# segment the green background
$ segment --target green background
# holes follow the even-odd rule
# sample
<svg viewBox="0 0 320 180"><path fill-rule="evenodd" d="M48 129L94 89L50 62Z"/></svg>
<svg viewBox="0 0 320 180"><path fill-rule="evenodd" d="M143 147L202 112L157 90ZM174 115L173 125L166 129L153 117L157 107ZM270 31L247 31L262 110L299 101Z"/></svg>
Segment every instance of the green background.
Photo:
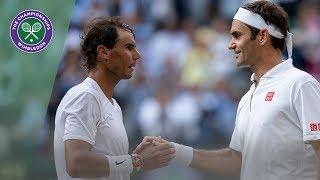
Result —
<svg viewBox="0 0 320 180"><path fill-rule="evenodd" d="M56 1L44 0L0 0L0 40L1 44L0 53L0 179L6 180L15 179L54 179L56 178L52 152L40 151L39 144L41 136L41 130L44 125L44 121L47 105L50 97L57 68L63 53L64 42L69 24L74 1L54 0ZM11 22L16 15L22 11L28 9L33 9L38 10L46 14L50 19L53 25L53 37L50 43L46 49L38 53L26 53L17 49L12 42L10 36L10 26Z"/></svg>

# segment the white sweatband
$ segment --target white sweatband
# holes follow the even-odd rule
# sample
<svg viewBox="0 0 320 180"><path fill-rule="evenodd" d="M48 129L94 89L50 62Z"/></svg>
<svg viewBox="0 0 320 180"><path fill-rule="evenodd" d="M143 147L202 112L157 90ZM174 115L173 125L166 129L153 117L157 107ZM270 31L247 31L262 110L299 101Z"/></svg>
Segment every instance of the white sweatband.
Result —
<svg viewBox="0 0 320 180"><path fill-rule="evenodd" d="M106 155L107 159L108 159L109 167L109 177L112 177L117 176L121 174L130 174L133 170L132 160L130 155L112 156L110 156Z"/></svg>
<svg viewBox="0 0 320 180"><path fill-rule="evenodd" d="M169 142L174 146L175 150L175 157L169 162L172 163L178 164L184 166L189 166L192 161L193 157L193 148L188 146L183 145L172 142Z"/></svg>
<svg viewBox="0 0 320 180"><path fill-rule="evenodd" d="M241 21L241 22L256 28L260 30L265 29L267 29L269 34L277 38L282 39L285 37L275 26L271 24L267 24L264 20L260 15L250 11L244 8L239 8L233 19ZM293 34L287 31L287 36L285 40L288 53L288 59L291 58L292 54L292 38Z"/></svg>

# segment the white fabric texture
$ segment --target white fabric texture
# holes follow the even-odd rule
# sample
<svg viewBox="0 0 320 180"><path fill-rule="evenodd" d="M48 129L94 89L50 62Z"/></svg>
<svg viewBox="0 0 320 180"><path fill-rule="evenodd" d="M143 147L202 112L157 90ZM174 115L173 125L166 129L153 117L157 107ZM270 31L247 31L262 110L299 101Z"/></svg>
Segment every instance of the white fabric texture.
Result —
<svg viewBox="0 0 320 180"><path fill-rule="evenodd" d="M316 180L316 163L317 157L312 147L308 142L320 140L320 128L314 128L311 132L310 123L319 124L320 127L320 84L310 75L293 67L291 58L276 66L261 77L258 86L252 85L249 91L242 98L238 107L235 127L230 144L230 148L242 153L242 157L241 180L303 180Z"/></svg>
<svg viewBox="0 0 320 180"><path fill-rule="evenodd" d="M299 119L301 119L301 125L303 128L303 134L304 142L308 143L312 141L315 141L320 139L320 116L319 118L320 112L319 104L320 98L320 87L318 82L314 80L315 81L309 81L303 84L300 88L294 99L294 107L298 115ZM317 126L316 127L315 129L311 129L313 124Z"/></svg>
<svg viewBox="0 0 320 180"><path fill-rule="evenodd" d="M80 84L70 89L64 97L58 107L55 120L54 145L54 152L56 169L59 180L67 180L76 179L83 180L87 178L71 178L66 171L64 141L70 139L76 139L85 141L91 144L93 152L100 153L109 156L115 156L128 155L129 144L127 135L123 123L121 108L113 98L113 105L104 94L97 83L92 78L87 78ZM130 172L123 174L117 174L113 176L98 178L90 178L90 180L130 180Z"/></svg>
<svg viewBox="0 0 320 180"><path fill-rule="evenodd" d="M193 157L193 148L188 146L183 145L172 142L171 143L175 149L175 156L170 162L170 163L177 164L184 166L189 166L192 161Z"/></svg>
<svg viewBox="0 0 320 180"><path fill-rule="evenodd" d="M110 175L111 177L120 176L123 174L130 174L133 170L132 160L130 155L123 155L119 156L106 156L108 160L109 168Z"/></svg>

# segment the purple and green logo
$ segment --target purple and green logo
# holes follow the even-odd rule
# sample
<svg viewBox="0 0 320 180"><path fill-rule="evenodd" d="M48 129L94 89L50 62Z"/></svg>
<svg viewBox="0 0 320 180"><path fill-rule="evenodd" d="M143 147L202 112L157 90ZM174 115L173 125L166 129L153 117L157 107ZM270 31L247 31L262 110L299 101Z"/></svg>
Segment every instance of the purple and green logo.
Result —
<svg viewBox="0 0 320 180"><path fill-rule="evenodd" d="M51 40L53 33L53 29L52 24L49 18L43 13L37 10L26 10L19 13L13 20L10 28L12 41L16 47L22 51L29 53L35 53L40 51L46 48L49 44Z"/></svg>

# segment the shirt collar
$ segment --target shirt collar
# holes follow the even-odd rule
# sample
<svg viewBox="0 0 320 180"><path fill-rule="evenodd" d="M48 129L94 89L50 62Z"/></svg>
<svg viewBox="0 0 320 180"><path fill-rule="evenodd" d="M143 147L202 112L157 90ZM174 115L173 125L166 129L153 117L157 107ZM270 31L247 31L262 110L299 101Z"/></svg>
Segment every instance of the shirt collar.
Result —
<svg viewBox="0 0 320 180"><path fill-rule="evenodd" d="M293 67L292 62L292 58L290 58L277 65L271 69L260 78L271 78L276 77L280 75L292 67ZM253 82L254 82L254 78L255 74L253 73L251 76L250 80Z"/></svg>
<svg viewBox="0 0 320 180"><path fill-rule="evenodd" d="M103 93L103 92L99 85L95 80L90 77L88 77L84 80L86 81L94 87L99 93Z"/></svg>
<svg viewBox="0 0 320 180"><path fill-rule="evenodd" d="M99 92L101 96L106 98L107 102L108 102L113 106L114 106L116 102L112 97L112 104L110 101L105 95L99 84L92 78L90 77L88 77L84 80L86 81L90 84Z"/></svg>

